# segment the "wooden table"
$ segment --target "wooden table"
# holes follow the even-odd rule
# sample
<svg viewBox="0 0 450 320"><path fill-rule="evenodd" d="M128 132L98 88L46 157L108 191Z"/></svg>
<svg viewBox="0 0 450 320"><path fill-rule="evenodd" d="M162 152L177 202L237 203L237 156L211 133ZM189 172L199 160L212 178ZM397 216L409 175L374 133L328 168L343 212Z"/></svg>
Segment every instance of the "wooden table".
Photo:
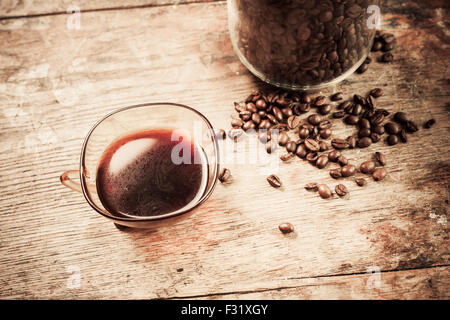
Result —
<svg viewBox="0 0 450 320"><path fill-rule="evenodd" d="M281 299L449 299L450 281L448 212L450 167L449 118L449 14L448 1L384 1L383 29L395 34L399 46L395 51L395 62L388 65L374 62L365 74L352 76L338 86L324 90L323 95L342 90L347 97L356 92L364 94L374 87L382 87L386 93L377 104L392 111L405 110L420 124L432 117L438 121L432 130L422 130L412 136L409 143L390 148L381 143L364 150L347 151L345 155L356 164L378 150L387 154L389 176L385 181L358 188L351 179L344 181L351 193L350 198L325 201L303 188L306 183L316 181L335 185L326 170L318 170L299 160L281 165L278 173L285 185L281 191L268 186L262 166L230 165L234 181L228 186L219 184L210 199L189 218L170 228L120 231L109 221L94 212L81 195L64 188L58 180L64 170L77 168L82 143L88 130L102 116L119 107L147 102L166 101L178 102L194 107L207 116L216 128L229 128L234 101L243 100L252 89L262 85L244 67L233 52L227 31L226 1L127 0L77 1L81 12L79 30L68 1L9 1L0 3L0 215L1 219L0 254L0 297L10 299L134 298ZM295 233L283 236L276 227L285 220L295 225ZM338 133L345 134L349 129L339 128Z"/></svg>

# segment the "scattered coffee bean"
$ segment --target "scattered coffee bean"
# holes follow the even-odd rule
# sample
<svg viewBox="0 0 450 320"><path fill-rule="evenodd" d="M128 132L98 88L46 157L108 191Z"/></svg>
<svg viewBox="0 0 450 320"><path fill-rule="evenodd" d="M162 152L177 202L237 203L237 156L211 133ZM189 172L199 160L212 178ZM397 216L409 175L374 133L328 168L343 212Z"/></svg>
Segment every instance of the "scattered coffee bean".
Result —
<svg viewBox="0 0 450 320"><path fill-rule="evenodd" d="M383 168L377 168L372 174L372 176L375 181L379 181L383 180L386 176L387 175L387 171Z"/></svg>
<svg viewBox="0 0 450 320"><path fill-rule="evenodd" d="M359 138L368 137L370 137L371 133L371 130L368 128L363 128L359 130L358 135Z"/></svg>
<svg viewBox="0 0 450 320"><path fill-rule="evenodd" d="M406 143L407 143L408 139L406 130L404 129L402 129L398 134L398 136L401 142Z"/></svg>
<svg viewBox="0 0 450 320"><path fill-rule="evenodd" d="M397 136L398 135L389 135L386 141L388 144L388 145L392 146L398 144L399 140Z"/></svg>
<svg viewBox="0 0 450 320"><path fill-rule="evenodd" d="M263 109L263 110L267 108L267 105L265 100L261 99L260 99L256 101L255 105L257 109Z"/></svg>
<svg viewBox="0 0 450 320"><path fill-rule="evenodd" d="M371 127L371 125L369 120L365 118L362 118L360 119L358 124L360 129L370 129Z"/></svg>
<svg viewBox="0 0 450 320"><path fill-rule="evenodd" d="M332 193L329 187L325 184L322 184L318 186L318 192L320 197L324 199L327 199L331 197L332 195Z"/></svg>
<svg viewBox="0 0 450 320"><path fill-rule="evenodd" d="M307 150L314 152L316 152L320 151L320 147L319 143L315 140L311 139L306 139L304 143Z"/></svg>
<svg viewBox="0 0 450 320"><path fill-rule="evenodd" d="M382 55L381 60L382 62L389 63L393 61L394 59L393 55L391 54L393 53L387 52Z"/></svg>
<svg viewBox="0 0 450 320"><path fill-rule="evenodd" d="M365 62L357 69L357 73L361 74L365 73L368 69L369 68L369 64Z"/></svg>
<svg viewBox="0 0 450 320"><path fill-rule="evenodd" d="M393 122L387 122L384 127L386 132L389 134L397 134L400 130L400 128L398 124Z"/></svg>
<svg viewBox="0 0 450 320"><path fill-rule="evenodd" d="M357 185L361 187L366 185L367 183L367 181L363 178L356 178L355 181Z"/></svg>
<svg viewBox="0 0 450 320"><path fill-rule="evenodd" d="M356 115L350 115L345 118L345 123L349 125L356 125L359 121L359 117Z"/></svg>
<svg viewBox="0 0 450 320"><path fill-rule="evenodd" d="M246 110L245 111L241 111L239 114L239 116L243 121L247 121L251 119L252 115L252 113L250 111Z"/></svg>
<svg viewBox="0 0 450 320"><path fill-rule="evenodd" d="M287 124L289 129L292 130L296 129L300 125L301 121L300 117L296 115L291 115L287 120Z"/></svg>
<svg viewBox="0 0 450 320"><path fill-rule="evenodd" d="M345 196L349 193L347 188L342 184L338 184L335 188L335 190L336 194L340 197L344 197Z"/></svg>
<svg viewBox="0 0 450 320"><path fill-rule="evenodd" d="M311 152L306 155L306 160L312 164L316 164L315 163L318 158L318 156L317 152Z"/></svg>
<svg viewBox="0 0 450 320"><path fill-rule="evenodd" d="M258 113L253 113L251 117L251 119L255 125L259 125L261 121L261 115Z"/></svg>
<svg viewBox="0 0 450 320"><path fill-rule="evenodd" d="M345 109L352 105L352 102L348 100L346 101L345 101L339 104L338 109L344 110Z"/></svg>
<svg viewBox="0 0 450 320"><path fill-rule="evenodd" d="M281 179L276 175L270 175L267 179L268 183L273 187L276 188L280 188L282 185Z"/></svg>
<svg viewBox="0 0 450 320"><path fill-rule="evenodd" d="M218 178L221 183L225 183L230 181L231 179L231 171L229 169L225 168L223 168L219 174Z"/></svg>
<svg viewBox="0 0 450 320"><path fill-rule="evenodd" d="M281 223L278 227L280 231L284 234L286 234L290 233L294 231L294 227L291 223L285 222L286 223Z"/></svg>
<svg viewBox="0 0 450 320"><path fill-rule="evenodd" d="M384 126L380 125L376 125L372 127L371 131L379 135L383 135L385 132Z"/></svg>
<svg viewBox="0 0 450 320"><path fill-rule="evenodd" d="M419 130L417 124L416 126L415 122L411 121L407 121L405 125L405 127L407 131L407 132L412 133L417 132Z"/></svg>
<svg viewBox="0 0 450 320"><path fill-rule="evenodd" d="M309 184L305 185L305 189L309 191L314 190L312 191L317 191L318 187L318 184L313 182L314 183L307 183Z"/></svg>
<svg viewBox="0 0 450 320"><path fill-rule="evenodd" d="M254 103L250 102L246 104L246 110L252 113L258 112L257 111L257 109Z"/></svg>
<svg viewBox="0 0 450 320"><path fill-rule="evenodd" d="M251 130L254 130L256 127L255 123L251 120L248 121L243 124L242 129L245 131Z"/></svg>
<svg viewBox="0 0 450 320"><path fill-rule="evenodd" d="M398 112L394 114L394 120L400 123L405 123L409 120L407 114L403 112Z"/></svg>
<svg viewBox="0 0 450 320"><path fill-rule="evenodd" d="M339 101L343 99L343 94L342 92L339 92L334 94L330 97L331 102L332 101Z"/></svg>
<svg viewBox="0 0 450 320"><path fill-rule="evenodd" d="M241 128L231 128L228 132L228 137L234 141L235 142L239 141L243 136L244 132Z"/></svg>
<svg viewBox="0 0 450 320"><path fill-rule="evenodd" d="M330 170L330 172L329 172L331 177L335 179L338 179L342 177L342 173L341 168L338 168Z"/></svg>
<svg viewBox="0 0 450 320"><path fill-rule="evenodd" d="M326 115L330 113L332 109L332 106L329 104L324 104L318 107L318 112L322 115Z"/></svg>
<svg viewBox="0 0 450 320"><path fill-rule="evenodd" d="M296 150L295 153L299 158L305 158L307 154L307 152L304 144L299 144L301 145L298 145Z"/></svg>
<svg viewBox="0 0 450 320"><path fill-rule="evenodd" d="M292 141L289 141L286 145L286 150L290 153L294 153L296 151L297 147L297 146L296 142Z"/></svg>
<svg viewBox="0 0 450 320"><path fill-rule="evenodd" d="M278 144L281 146L285 146L289 141L289 137L287 133L283 131L284 132L280 132L278 136Z"/></svg>
<svg viewBox="0 0 450 320"><path fill-rule="evenodd" d="M348 160L345 156L341 155L340 155L337 160L337 161L340 166L344 166L348 164Z"/></svg>
<svg viewBox="0 0 450 320"><path fill-rule="evenodd" d="M328 163L329 160L327 156L325 155L321 155L317 158L316 162L316 166L320 169L321 169L325 168Z"/></svg>
<svg viewBox="0 0 450 320"><path fill-rule="evenodd" d="M337 162L339 157L341 156L341 152L337 150L332 150L328 155L329 161L333 162Z"/></svg>
<svg viewBox="0 0 450 320"><path fill-rule="evenodd" d="M319 125L322 120L322 117L318 114L313 114L308 117L308 122L312 125L314 126Z"/></svg>
<svg viewBox="0 0 450 320"><path fill-rule="evenodd" d="M233 119L231 122L231 126L234 127L239 127L239 128L243 126L244 122L242 119L238 118L239 119Z"/></svg>
<svg viewBox="0 0 450 320"><path fill-rule="evenodd" d="M332 114L333 118L339 119L344 117L345 115L345 111L339 111L335 112Z"/></svg>
<svg viewBox="0 0 450 320"><path fill-rule="evenodd" d="M346 139L349 145L350 150L351 149L354 149L356 146L358 142L357 138L354 136L348 136L350 137L346 137L348 138Z"/></svg>
<svg viewBox="0 0 450 320"><path fill-rule="evenodd" d="M383 90L380 88L374 88L376 89L372 89L369 94L376 99L380 97L384 94Z"/></svg>
<svg viewBox="0 0 450 320"><path fill-rule="evenodd" d="M360 166L360 171L365 174L371 174L375 169L375 163L372 161L365 161L367 162L363 162Z"/></svg>
<svg viewBox="0 0 450 320"><path fill-rule="evenodd" d="M354 165L349 164L347 165L346 165L341 168L342 176L344 177L348 177L353 176L356 171L356 169Z"/></svg>
<svg viewBox="0 0 450 320"><path fill-rule="evenodd" d="M347 140L343 139L333 139L331 142L332 146L336 149L338 149L340 150L349 148L349 144Z"/></svg>
<svg viewBox="0 0 450 320"><path fill-rule="evenodd" d="M353 99L356 104L365 105L365 98L363 96L356 94L353 97Z"/></svg>
<svg viewBox="0 0 450 320"><path fill-rule="evenodd" d="M320 148L320 152L323 152L328 150L329 148L328 144L324 141L320 141L319 144Z"/></svg>
<svg viewBox="0 0 450 320"><path fill-rule="evenodd" d="M379 152L376 152L374 155L375 158L380 165L385 166L387 163L385 155Z"/></svg>
<svg viewBox="0 0 450 320"><path fill-rule="evenodd" d="M332 130L330 129L324 129L320 131L320 137L323 139L328 139L330 138L332 134Z"/></svg>
<svg viewBox="0 0 450 320"><path fill-rule="evenodd" d="M292 153L287 153L282 155L281 154L280 159L285 162L286 162L292 159L294 159L292 158L296 156Z"/></svg>
<svg viewBox="0 0 450 320"><path fill-rule="evenodd" d="M326 97L324 96L320 96L316 97L313 103L315 107L316 107L320 106L324 104L326 100Z"/></svg>
<svg viewBox="0 0 450 320"><path fill-rule="evenodd" d="M271 122L270 124L269 120L265 119L261 121L258 127L261 131L261 129L263 130L267 130L271 128Z"/></svg>
<svg viewBox="0 0 450 320"><path fill-rule="evenodd" d="M226 134L225 130L221 129L216 129L218 130L214 130L214 133L217 139L221 140L225 140L226 138Z"/></svg>
<svg viewBox="0 0 450 320"><path fill-rule="evenodd" d="M269 125L272 124L274 125L278 123L278 121L273 114L267 114L267 120L269 121Z"/></svg>
<svg viewBox="0 0 450 320"><path fill-rule="evenodd" d="M370 137L373 143L377 143L381 140L381 136L379 134L375 133L371 133Z"/></svg>
<svg viewBox="0 0 450 320"><path fill-rule="evenodd" d="M436 121L435 119L432 119L428 120L426 123L425 121L424 128L429 129L434 125L435 125Z"/></svg>
<svg viewBox="0 0 450 320"><path fill-rule="evenodd" d="M358 140L358 147L361 148L365 148L369 147L372 143L372 141L370 137L365 137Z"/></svg>
<svg viewBox="0 0 450 320"><path fill-rule="evenodd" d="M240 112L247 111L246 105L237 103L238 102L234 102L234 106L236 111L240 113Z"/></svg>
<svg viewBox="0 0 450 320"><path fill-rule="evenodd" d="M383 47L383 43L380 41L375 41L372 47L372 51L375 52L380 51Z"/></svg>

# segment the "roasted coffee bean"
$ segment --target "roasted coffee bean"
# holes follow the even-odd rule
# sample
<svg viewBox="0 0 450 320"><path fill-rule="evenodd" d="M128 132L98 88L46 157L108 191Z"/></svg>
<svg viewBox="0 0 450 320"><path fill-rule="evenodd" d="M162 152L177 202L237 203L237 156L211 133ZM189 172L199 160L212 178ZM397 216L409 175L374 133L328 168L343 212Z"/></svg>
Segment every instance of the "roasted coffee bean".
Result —
<svg viewBox="0 0 450 320"><path fill-rule="evenodd" d="M348 100L346 101L345 101L339 104L338 109L344 110L345 109L352 105L352 102Z"/></svg>
<svg viewBox="0 0 450 320"><path fill-rule="evenodd" d="M322 115L326 115L330 113L332 109L332 106L329 104L324 104L318 107L318 112Z"/></svg>
<svg viewBox="0 0 450 320"><path fill-rule="evenodd" d="M385 132L384 126L380 125L376 125L372 127L371 131L379 135L383 135Z"/></svg>
<svg viewBox="0 0 450 320"><path fill-rule="evenodd" d="M240 119L232 119L231 124L232 127L242 127L244 123L244 121L243 120L239 118Z"/></svg>
<svg viewBox="0 0 450 320"><path fill-rule="evenodd" d="M280 156L280 158L281 160L286 162L292 159L294 159L292 158L296 156L292 153L287 153Z"/></svg>
<svg viewBox="0 0 450 320"><path fill-rule="evenodd" d="M323 139L328 139L330 138L332 134L332 130L330 129L324 129L320 131L320 137Z"/></svg>
<svg viewBox="0 0 450 320"><path fill-rule="evenodd" d="M349 192L347 188L342 184L338 184L335 188L335 190L336 194L340 197L342 197L346 196Z"/></svg>
<svg viewBox="0 0 450 320"><path fill-rule="evenodd" d="M375 113L374 115L369 118L369 122L370 121L372 126L374 126L381 125L385 119L385 118L384 114L380 113Z"/></svg>
<svg viewBox="0 0 450 320"><path fill-rule="evenodd" d="M296 156L298 156L300 158L305 158L307 154L306 148L305 148L304 144L299 144L297 147L296 151L295 152Z"/></svg>
<svg viewBox="0 0 450 320"><path fill-rule="evenodd" d="M272 114L267 114L267 119L269 122L269 124L274 124L274 125L278 123L278 122L274 115Z"/></svg>
<svg viewBox="0 0 450 320"><path fill-rule="evenodd" d="M337 111L339 112L335 112L332 114L333 118L339 119L344 117L345 115L345 111Z"/></svg>
<svg viewBox="0 0 450 320"><path fill-rule="evenodd" d="M381 35L381 37L385 44L386 43L391 43L396 40L395 39L394 35L390 33L385 33Z"/></svg>
<svg viewBox="0 0 450 320"><path fill-rule="evenodd" d="M258 111L254 103L250 102L246 104L246 110L252 113L254 113Z"/></svg>
<svg viewBox="0 0 450 320"><path fill-rule="evenodd" d="M299 137L303 139L305 139L309 137L310 131L310 130L304 127L299 130Z"/></svg>
<svg viewBox="0 0 450 320"><path fill-rule="evenodd" d="M356 105L355 103L351 103L351 104L344 108L343 111L344 111L348 114L352 114L352 112L354 108L355 104Z"/></svg>
<svg viewBox="0 0 450 320"><path fill-rule="evenodd" d="M261 121L261 117L258 113L254 113L251 115L251 119L255 125L259 125Z"/></svg>
<svg viewBox="0 0 450 320"><path fill-rule="evenodd" d="M359 138L368 137L372 136L371 135L371 130L368 128L363 128L359 130L358 135Z"/></svg>
<svg viewBox="0 0 450 320"><path fill-rule="evenodd" d="M331 197L332 195L332 193L329 187L325 184L322 184L318 186L318 192L320 197L324 199L327 199Z"/></svg>
<svg viewBox="0 0 450 320"><path fill-rule="evenodd" d="M323 96L319 96L315 98L313 103L315 107L316 107L320 106L324 104L326 100L326 97L322 95Z"/></svg>
<svg viewBox="0 0 450 320"><path fill-rule="evenodd" d="M365 107L371 110L373 110L375 106L374 98L370 95L366 97L366 100Z"/></svg>
<svg viewBox="0 0 450 320"><path fill-rule="evenodd" d="M262 99L258 99L260 100L257 100L255 104L256 108L261 110L265 110L267 107L266 101Z"/></svg>
<svg viewBox="0 0 450 320"><path fill-rule="evenodd" d="M353 99L355 103L356 104L365 105L365 98L363 96L356 94L353 97Z"/></svg>
<svg viewBox="0 0 450 320"><path fill-rule="evenodd" d="M353 176L356 171L356 169L354 165L348 164L341 168L342 176L344 177L348 177Z"/></svg>
<svg viewBox="0 0 450 320"><path fill-rule="evenodd" d="M384 94L383 90L380 88L375 88L370 91L370 95L376 99L380 97Z"/></svg>
<svg viewBox="0 0 450 320"><path fill-rule="evenodd" d="M310 111L311 107L312 106L308 103L303 103L299 105L299 111L302 113L306 113Z"/></svg>
<svg viewBox="0 0 450 320"><path fill-rule="evenodd" d="M214 130L214 133L217 139L221 140L225 140L226 138L226 134L225 130L221 129L216 129L218 130Z"/></svg>
<svg viewBox="0 0 450 320"><path fill-rule="evenodd" d="M393 61L394 59L393 55L391 54L393 53L387 52L382 55L381 60L382 62L389 63Z"/></svg>
<svg viewBox="0 0 450 320"><path fill-rule="evenodd" d="M252 115L253 114L249 111L245 110L246 111L243 111L239 113L239 116L243 121L247 121L251 119Z"/></svg>
<svg viewBox="0 0 450 320"><path fill-rule="evenodd" d="M285 222L286 223L281 223L278 227L280 231L284 234L292 233L294 231L294 227L291 223Z"/></svg>
<svg viewBox="0 0 450 320"><path fill-rule="evenodd" d="M228 132L228 137L234 141L235 142L239 141L243 136L244 132L241 128L231 128Z"/></svg>
<svg viewBox="0 0 450 320"><path fill-rule="evenodd" d="M289 137L286 132L283 131L279 133L278 138L278 144L281 146L285 146L289 141Z"/></svg>
<svg viewBox="0 0 450 320"><path fill-rule="evenodd" d="M287 126L288 125L283 123L279 123L275 125L273 125L271 129L274 130L278 130L280 132L285 132L289 130Z"/></svg>
<svg viewBox="0 0 450 320"><path fill-rule="evenodd" d="M318 152L320 150L320 146L318 142L316 140L310 139L309 138L305 140L304 144L307 150L314 152Z"/></svg>
<svg viewBox="0 0 450 320"><path fill-rule="evenodd" d="M310 104L312 101L312 99L310 95L304 94L303 94L301 98L301 102L303 103Z"/></svg>
<svg viewBox="0 0 450 320"><path fill-rule="evenodd" d="M369 120L365 118L362 118L360 119L358 124L360 129L370 129L371 127L371 125Z"/></svg>
<svg viewBox="0 0 450 320"><path fill-rule="evenodd" d="M349 144L347 140L341 139L333 139L331 142L332 146L336 149L338 149L340 150L349 148Z"/></svg>
<svg viewBox="0 0 450 320"><path fill-rule="evenodd" d="M242 129L245 131L251 130L254 130L256 127L255 123L251 120L248 121L243 124Z"/></svg>
<svg viewBox="0 0 450 320"><path fill-rule="evenodd" d="M383 168L377 168L372 174L372 176L375 181L379 181L383 180L386 176L387 175L387 171Z"/></svg>
<svg viewBox="0 0 450 320"><path fill-rule="evenodd" d="M284 117L282 111L277 107L273 107L272 112L272 113L275 117L278 122L284 121L283 120Z"/></svg>
<svg viewBox="0 0 450 320"><path fill-rule="evenodd" d="M424 128L429 129L433 126L435 125L436 121L435 119L432 119L428 120L428 121L424 123Z"/></svg>
<svg viewBox="0 0 450 320"><path fill-rule="evenodd" d="M380 165L385 166L387 164L386 157L384 156L385 155L379 152L376 152L374 155L375 158Z"/></svg>
<svg viewBox="0 0 450 320"><path fill-rule="evenodd" d="M306 184L304 188L309 191L314 190L312 191L317 191L318 185L318 184L314 182L312 183L308 183L307 186Z"/></svg>
<svg viewBox="0 0 450 320"><path fill-rule="evenodd" d="M345 123L349 125L356 125L358 122L359 121L359 117L355 115L350 115L345 118Z"/></svg>
<svg viewBox="0 0 450 320"><path fill-rule="evenodd" d="M385 131L389 134L397 134L400 130L400 128L398 124L393 122L389 122L384 125Z"/></svg>
<svg viewBox="0 0 450 320"><path fill-rule="evenodd" d="M372 141L370 137L365 137L358 140L358 147L361 148L365 148L369 147L372 143Z"/></svg>
<svg viewBox="0 0 450 320"><path fill-rule="evenodd" d="M328 163L328 161L329 161L327 156L326 155L322 155L318 157L316 161L316 166L320 169L321 169L325 168Z"/></svg>
<svg viewBox="0 0 450 320"><path fill-rule="evenodd" d="M332 150L328 155L329 160L333 162L337 162L339 157L341 156L341 152L337 150Z"/></svg>
<svg viewBox="0 0 450 320"><path fill-rule="evenodd" d="M259 110L257 113L261 119L266 118L267 116L267 115L266 111L263 110Z"/></svg>
<svg viewBox="0 0 450 320"><path fill-rule="evenodd" d="M383 47L383 43L380 41L376 41L373 43L372 50L374 52L380 51Z"/></svg>
<svg viewBox="0 0 450 320"><path fill-rule="evenodd" d="M335 169L331 169L329 173L332 178L337 179L341 178L342 177L342 173L341 168L337 168Z"/></svg>
<svg viewBox="0 0 450 320"><path fill-rule="evenodd" d="M268 182L272 187L277 188L281 187L282 185L281 179L276 175L273 174L266 178Z"/></svg>
<svg viewBox="0 0 450 320"><path fill-rule="evenodd" d="M382 49L384 52L388 52L393 50L394 49L396 45L395 42L390 42L392 43L386 43L384 44Z"/></svg>
<svg viewBox="0 0 450 320"><path fill-rule="evenodd" d="M270 124L269 120L265 119L261 121L258 127L260 129L267 130L271 128L271 122Z"/></svg>
<svg viewBox="0 0 450 320"><path fill-rule="evenodd" d="M357 185L361 187L366 185L367 183L367 181L363 178L356 178L355 181Z"/></svg>
<svg viewBox="0 0 450 320"><path fill-rule="evenodd" d="M314 126L319 125L322 120L322 117L318 114L313 114L308 117L308 122L312 125Z"/></svg>
<svg viewBox="0 0 450 320"><path fill-rule="evenodd" d="M218 178L221 183L225 183L230 181L231 179L231 171L229 169L225 168L223 168L220 172L218 176Z"/></svg>
<svg viewBox="0 0 450 320"><path fill-rule="evenodd" d="M332 101L339 101L343 99L343 94L342 92L338 92L334 94L330 97L331 102Z"/></svg>
<svg viewBox="0 0 450 320"><path fill-rule="evenodd" d="M320 141L319 143L320 147L320 152L323 152L328 150L329 148L328 144L324 141Z"/></svg>
<svg viewBox="0 0 450 320"><path fill-rule="evenodd" d="M288 141L290 142L287 142L286 146L286 150L290 153L294 153L296 151L297 147L297 146L296 142L292 141Z"/></svg>
<svg viewBox="0 0 450 320"><path fill-rule="evenodd" d="M234 102L234 106L236 111L239 113L243 111L247 111L246 105L245 104L241 104L236 102Z"/></svg>
<svg viewBox="0 0 450 320"><path fill-rule="evenodd" d="M377 143L381 140L381 136L379 134L375 133L371 133L370 136L371 139L373 143Z"/></svg>
<svg viewBox="0 0 450 320"><path fill-rule="evenodd" d="M360 171L365 174L369 174L373 172L375 169L375 163L372 161L365 161L367 162L363 162L360 166Z"/></svg>
<svg viewBox="0 0 450 320"><path fill-rule="evenodd" d="M291 115L287 120L287 124L289 129L292 130L296 129L300 125L301 121L301 118L300 117L296 115Z"/></svg>
<svg viewBox="0 0 450 320"><path fill-rule="evenodd" d="M288 118L292 116L293 114L293 112L291 108L289 107L284 107L286 108L282 108L281 110L285 118Z"/></svg>
<svg viewBox="0 0 450 320"><path fill-rule="evenodd" d="M409 120L407 114L404 112L398 112L394 114L394 120L397 122L401 123L405 123Z"/></svg>
<svg viewBox="0 0 450 320"><path fill-rule="evenodd" d="M406 143L407 143L408 139L406 130L404 129L402 129L398 134L398 136L401 142Z"/></svg>
<svg viewBox="0 0 450 320"><path fill-rule="evenodd" d="M318 156L317 152L309 152L311 153L307 153L306 158L306 160L312 164L316 164L315 163L318 158Z"/></svg>
<svg viewBox="0 0 450 320"><path fill-rule="evenodd" d="M362 105L358 104L354 104L354 105L351 111L351 114L356 116L359 115L363 112L363 108Z"/></svg>
<svg viewBox="0 0 450 320"><path fill-rule="evenodd" d="M396 135L389 135L386 140L387 144L391 146L398 144L399 140L398 136Z"/></svg>
<svg viewBox="0 0 450 320"><path fill-rule="evenodd" d="M341 166L346 166L348 164L348 160L345 156L341 155L340 155L337 160L338 164Z"/></svg>
<svg viewBox="0 0 450 320"><path fill-rule="evenodd" d="M323 120L325 121L321 121L318 127L320 127L318 128L322 130L325 129L330 129L332 126L332 122L328 120Z"/></svg>
<svg viewBox="0 0 450 320"><path fill-rule="evenodd" d="M407 121L405 125L405 127L407 131L407 132L412 133L417 132L419 130L417 124L416 126L415 122L411 121Z"/></svg>
<svg viewBox="0 0 450 320"><path fill-rule="evenodd" d="M354 136L349 136L348 138L347 136L347 141L349 145L349 148L353 149L354 148L355 148L358 142L357 138Z"/></svg>
<svg viewBox="0 0 450 320"><path fill-rule="evenodd" d="M357 69L357 73L361 74L365 73L368 69L369 68L369 64L365 62Z"/></svg>

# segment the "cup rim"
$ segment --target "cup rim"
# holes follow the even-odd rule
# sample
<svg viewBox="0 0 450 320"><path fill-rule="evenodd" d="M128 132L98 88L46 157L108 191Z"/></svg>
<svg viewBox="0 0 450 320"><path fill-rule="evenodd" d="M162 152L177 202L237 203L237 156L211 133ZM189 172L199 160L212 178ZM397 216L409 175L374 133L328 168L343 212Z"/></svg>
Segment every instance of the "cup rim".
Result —
<svg viewBox="0 0 450 320"><path fill-rule="evenodd" d="M115 216L111 214L108 215L93 202L88 194L86 184L83 177L83 173L85 170L85 158L86 148L90 138L95 129L104 121L110 117L116 114L127 110L144 107L163 105L174 107L181 107L190 110L199 116L206 124L211 132L214 132L213 127L208 119L199 111L191 107L179 103L163 102L156 102L152 103L147 103L128 106L117 109L107 114L94 124L94 125L89 131L84 140L80 157L80 182L83 195L90 206L104 217L117 221L132 222L142 222L159 221L174 217L180 216L193 210L206 201L212 193L217 183L220 167L220 156L218 143L215 134L211 134L216 154L216 169L214 175L212 184L198 202L193 206L185 210L174 213L169 213L161 215L141 217L137 216L135 218Z"/></svg>

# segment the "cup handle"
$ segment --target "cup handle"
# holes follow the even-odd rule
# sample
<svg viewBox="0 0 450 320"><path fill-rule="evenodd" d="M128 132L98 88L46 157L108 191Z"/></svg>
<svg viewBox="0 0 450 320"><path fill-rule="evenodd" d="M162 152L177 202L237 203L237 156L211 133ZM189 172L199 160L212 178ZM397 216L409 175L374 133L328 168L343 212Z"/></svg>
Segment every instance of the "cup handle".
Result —
<svg viewBox="0 0 450 320"><path fill-rule="evenodd" d="M74 179L79 179L80 175L80 171L78 170L69 170L60 175L60 179L61 183L72 190L77 192L82 193L82 189L80 183L74 181Z"/></svg>

